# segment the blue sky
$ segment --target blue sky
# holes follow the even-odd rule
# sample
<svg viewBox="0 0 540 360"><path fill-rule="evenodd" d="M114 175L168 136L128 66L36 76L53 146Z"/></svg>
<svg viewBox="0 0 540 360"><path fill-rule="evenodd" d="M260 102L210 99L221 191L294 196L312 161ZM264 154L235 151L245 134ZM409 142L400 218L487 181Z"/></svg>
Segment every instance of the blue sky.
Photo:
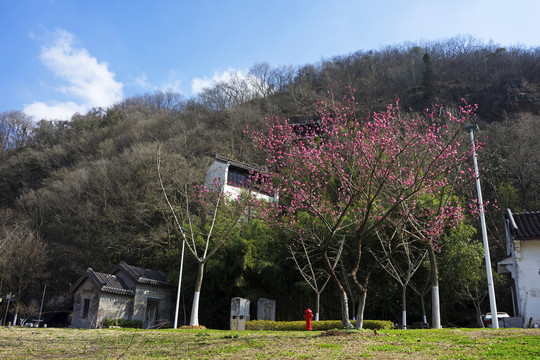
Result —
<svg viewBox="0 0 540 360"><path fill-rule="evenodd" d="M346 55L359 50L379 49L385 46L445 39L459 35L470 35L484 42L492 41L503 46L521 45L527 47L540 46L540 0L331 0L265 0L187 1L175 0L0 0L0 111L21 110L37 119L69 119L74 112L84 112L93 107L107 107L127 97L163 90L173 90L189 98L228 72L245 74L254 63L267 62L273 66L314 64L323 59L338 55Z"/></svg>

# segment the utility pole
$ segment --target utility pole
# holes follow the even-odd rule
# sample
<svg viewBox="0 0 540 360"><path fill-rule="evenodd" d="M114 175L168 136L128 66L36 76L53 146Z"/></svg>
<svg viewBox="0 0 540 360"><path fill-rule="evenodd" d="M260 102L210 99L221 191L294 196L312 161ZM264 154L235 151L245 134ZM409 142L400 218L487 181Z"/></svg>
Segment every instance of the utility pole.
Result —
<svg viewBox="0 0 540 360"><path fill-rule="evenodd" d="M497 313L497 308L493 280L489 248L483 203L477 160L476 147L474 139L474 131L478 129L478 125L474 124L464 126L470 135L472 145L476 184L478 196L478 204L480 216L482 234L483 244L485 252L485 258L488 290L490 303L490 307L492 318L492 328L499 328Z"/></svg>
<svg viewBox="0 0 540 360"><path fill-rule="evenodd" d="M7 318L10 302L12 298L12 297L16 297L10 292L7 296L8 302L6 309L4 320L3 323L5 327L7 319Z"/></svg>

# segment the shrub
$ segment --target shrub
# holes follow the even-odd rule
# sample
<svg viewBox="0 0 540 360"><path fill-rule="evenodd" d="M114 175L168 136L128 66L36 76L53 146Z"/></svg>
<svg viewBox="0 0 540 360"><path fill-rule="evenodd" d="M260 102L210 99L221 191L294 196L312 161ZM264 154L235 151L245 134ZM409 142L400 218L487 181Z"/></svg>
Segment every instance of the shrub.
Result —
<svg viewBox="0 0 540 360"><path fill-rule="evenodd" d="M394 328L394 324L392 321L384 320L364 320L363 324L363 328L367 329L380 330L390 330Z"/></svg>
<svg viewBox="0 0 540 360"><path fill-rule="evenodd" d="M116 326L124 328L143 328L143 321L139 320L114 319L104 319L102 326L105 327Z"/></svg>
<svg viewBox="0 0 540 360"><path fill-rule="evenodd" d="M289 322L279 321L275 321L255 320L246 322L246 330L262 330L285 331L300 331L305 330L305 321L293 321ZM339 329L343 328L341 321L337 320L327 320L323 321L312 321L312 329L315 331L324 331L334 329ZM385 330L393 328L393 324L391 321L371 320L364 320L363 325L363 329L370 329ZM354 326L357 321L350 321Z"/></svg>

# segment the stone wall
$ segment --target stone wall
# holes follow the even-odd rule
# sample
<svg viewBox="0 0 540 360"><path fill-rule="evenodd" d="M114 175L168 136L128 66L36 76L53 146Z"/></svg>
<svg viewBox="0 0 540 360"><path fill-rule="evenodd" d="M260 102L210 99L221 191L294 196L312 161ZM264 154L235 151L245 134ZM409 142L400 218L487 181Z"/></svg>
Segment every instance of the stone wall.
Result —
<svg viewBox="0 0 540 360"><path fill-rule="evenodd" d="M99 312L100 296L99 292L96 290L89 280L84 281L74 295L74 305L70 327L79 328L95 328L97 325ZM87 316L84 316L84 308L85 300L89 300L90 302Z"/></svg>
<svg viewBox="0 0 540 360"><path fill-rule="evenodd" d="M133 313L133 297L108 293L101 293L99 308L97 319L97 325L100 327L105 319L120 319L131 320Z"/></svg>
<svg viewBox="0 0 540 360"><path fill-rule="evenodd" d="M157 315L155 321L158 325L171 322L172 318L172 308L173 303L172 292L172 288L166 287L158 287L142 284L138 284L136 290L134 301L133 316L133 320L139 320L144 322L145 327L149 326L148 322L147 305L149 300L158 302Z"/></svg>

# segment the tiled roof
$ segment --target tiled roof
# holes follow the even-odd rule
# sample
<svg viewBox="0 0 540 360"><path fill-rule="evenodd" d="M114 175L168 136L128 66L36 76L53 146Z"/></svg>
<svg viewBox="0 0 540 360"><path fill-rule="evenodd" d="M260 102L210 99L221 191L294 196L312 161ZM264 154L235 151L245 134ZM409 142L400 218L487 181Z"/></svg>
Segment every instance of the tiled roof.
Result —
<svg viewBox="0 0 540 360"><path fill-rule="evenodd" d="M71 287L70 292L74 292L84 281L86 279L90 279L94 286L101 291L111 293L130 296L135 296L135 289L129 287L121 278L115 275L120 271L127 273L136 283L158 286L174 287L174 285L166 281L166 274L160 270L154 270L137 267L129 265L122 261L107 273L96 272L91 268L89 267L84 275Z"/></svg>
<svg viewBox="0 0 540 360"><path fill-rule="evenodd" d="M143 284L147 284L161 286L173 286L171 283L167 282L166 275L163 271L159 270L154 270L137 267L129 265L122 261L119 264L120 267L129 272L134 279L138 282Z"/></svg>
<svg viewBox="0 0 540 360"><path fill-rule="evenodd" d="M512 214L510 210L507 208L505 217L509 220L514 239L522 240L527 240L540 239L540 212L528 212L517 214Z"/></svg>
<svg viewBox="0 0 540 360"><path fill-rule="evenodd" d="M102 292L106 292L123 295L134 296L135 294L134 290L129 288L122 280L111 274L102 273L93 271L91 268L87 268L87 275L95 281L97 282Z"/></svg>

